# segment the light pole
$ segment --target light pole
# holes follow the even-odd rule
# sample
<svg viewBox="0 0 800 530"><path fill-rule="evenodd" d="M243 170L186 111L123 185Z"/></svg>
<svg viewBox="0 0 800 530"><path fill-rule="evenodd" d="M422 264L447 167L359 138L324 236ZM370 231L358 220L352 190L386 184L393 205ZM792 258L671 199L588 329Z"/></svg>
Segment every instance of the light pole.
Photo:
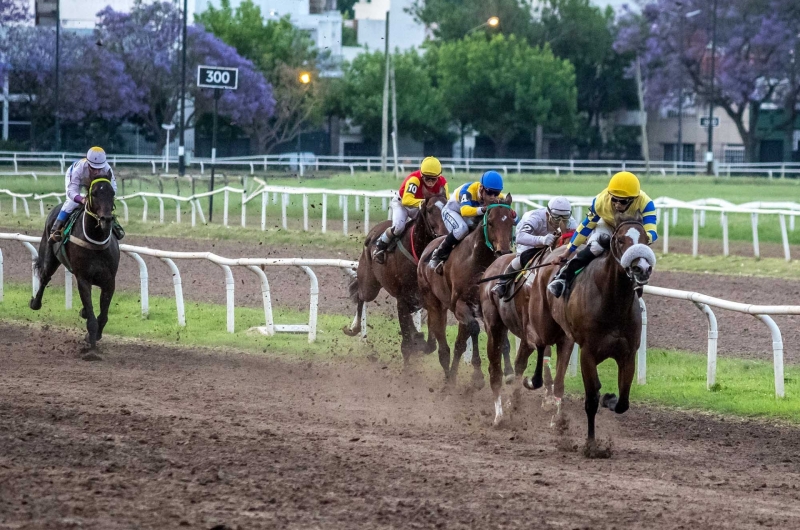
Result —
<svg viewBox="0 0 800 530"><path fill-rule="evenodd" d="M712 40L711 63L711 73L709 99L708 139L708 143L706 156L707 168L707 175L713 175L713 162L714 158L713 151L713 121L714 99L715 69L716 37L717 13L717 0L713 0L712 15Z"/></svg>
<svg viewBox="0 0 800 530"><path fill-rule="evenodd" d="M186 86L186 57L187 35L187 29L188 11L187 4L188 0L184 0L183 5L183 17L182 42L181 91L180 114L179 122L180 126L179 147L178 151L179 159L179 165L178 172L179 176L184 176L185 172L185 108Z"/></svg>
<svg viewBox="0 0 800 530"><path fill-rule="evenodd" d="M59 152L61 143L59 108L59 89L60 67L60 0L56 0L56 40L55 63L55 96L54 100L55 118L55 150Z"/></svg>
<svg viewBox="0 0 800 530"><path fill-rule="evenodd" d="M487 26L494 28L498 27L500 20L498 16L492 16L487 19L487 21L467 31L466 34L468 35L474 31Z"/></svg>
<svg viewBox="0 0 800 530"><path fill-rule="evenodd" d="M299 172L302 162L302 146L301 141L302 129L298 132L297 141L297 146L298 168ZM298 80L301 84L306 85L310 84L312 79L311 73L306 71L302 71L298 76Z"/></svg>
<svg viewBox="0 0 800 530"><path fill-rule="evenodd" d="M684 31L685 19L694 17L701 13L701 10L695 10L685 14L682 12L683 6L682 2L675 3L681 11L678 13L679 19L679 79L678 105L678 126L677 149L675 157L679 165L684 161L682 141L682 120L683 98L683 86L684 80L683 63L685 52L685 35Z"/></svg>
<svg viewBox="0 0 800 530"><path fill-rule="evenodd" d="M169 155L170 135L170 131L175 128L175 124L162 124L161 127L168 132L166 132L165 159L165 172L168 173L169 171Z"/></svg>

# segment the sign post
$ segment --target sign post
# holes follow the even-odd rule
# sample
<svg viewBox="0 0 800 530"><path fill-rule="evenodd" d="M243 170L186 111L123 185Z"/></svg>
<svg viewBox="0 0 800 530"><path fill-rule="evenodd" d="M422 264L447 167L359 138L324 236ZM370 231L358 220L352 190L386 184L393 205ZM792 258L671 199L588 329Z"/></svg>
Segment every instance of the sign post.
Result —
<svg viewBox="0 0 800 530"><path fill-rule="evenodd" d="M214 89L214 104L212 134L211 165L211 175L209 191L213 193L215 174L217 133L218 123L218 102L222 95L222 90L236 90L238 87L238 68L233 68L198 65L197 86L201 88L210 88ZM213 195L209 195L209 224L213 219Z"/></svg>
<svg viewBox="0 0 800 530"><path fill-rule="evenodd" d="M703 128L708 128L709 121L709 117L707 116L701 116L700 119L700 127ZM719 127L719 117L713 117L712 126L713 128Z"/></svg>

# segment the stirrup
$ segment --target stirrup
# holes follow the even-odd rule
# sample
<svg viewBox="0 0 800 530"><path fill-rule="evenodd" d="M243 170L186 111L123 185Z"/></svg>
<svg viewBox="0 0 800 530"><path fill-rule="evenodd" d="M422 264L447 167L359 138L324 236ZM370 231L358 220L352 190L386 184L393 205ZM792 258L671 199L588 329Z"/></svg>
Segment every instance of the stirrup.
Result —
<svg viewBox="0 0 800 530"><path fill-rule="evenodd" d="M59 229L54 231L50 234L49 241L54 242L62 242L63 238L63 229Z"/></svg>
<svg viewBox="0 0 800 530"><path fill-rule="evenodd" d="M386 253L386 251L381 249L375 249L372 254L372 258L376 263L383 264L385 263Z"/></svg>

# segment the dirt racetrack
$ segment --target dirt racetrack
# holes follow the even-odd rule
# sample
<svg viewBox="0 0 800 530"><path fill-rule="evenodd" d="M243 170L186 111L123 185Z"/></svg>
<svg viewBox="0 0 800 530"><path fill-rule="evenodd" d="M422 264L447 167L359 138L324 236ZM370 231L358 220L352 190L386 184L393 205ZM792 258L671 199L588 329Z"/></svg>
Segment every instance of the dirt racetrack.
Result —
<svg viewBox="0 0 800 530"><path fill-rule="evenodd" d="M221 351L176 349L105 338L102 362L80 361L78 336L61 330L0 324L0 528L546 528L713 528L800 527L800 429L638 407L619 417L604 409L598 416L599 437L613 442L614 454L609 460L587 460L574 447L583 443L583 404L573 399L565 405L572 426L564 437L548 429L549 413L540 408L540 394L523 391L519 409L504 429L491 428L491 391L468 392L460 385L451 393L442 392L439 373L403 374L381 364L303 363Z"/></svg>

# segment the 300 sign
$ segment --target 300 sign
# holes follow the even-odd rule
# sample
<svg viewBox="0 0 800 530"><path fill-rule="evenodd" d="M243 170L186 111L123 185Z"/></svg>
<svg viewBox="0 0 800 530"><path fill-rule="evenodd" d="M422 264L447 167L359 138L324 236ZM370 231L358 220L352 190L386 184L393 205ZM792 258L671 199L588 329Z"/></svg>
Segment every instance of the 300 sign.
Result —
<svg viewBox="0 0 800 530"><path fill-rule="evenodd" d="M207 88L224 89L235 90L238 86L238 68L231 68L207 66L198 66L198 71L197 86Z"/></svg>

